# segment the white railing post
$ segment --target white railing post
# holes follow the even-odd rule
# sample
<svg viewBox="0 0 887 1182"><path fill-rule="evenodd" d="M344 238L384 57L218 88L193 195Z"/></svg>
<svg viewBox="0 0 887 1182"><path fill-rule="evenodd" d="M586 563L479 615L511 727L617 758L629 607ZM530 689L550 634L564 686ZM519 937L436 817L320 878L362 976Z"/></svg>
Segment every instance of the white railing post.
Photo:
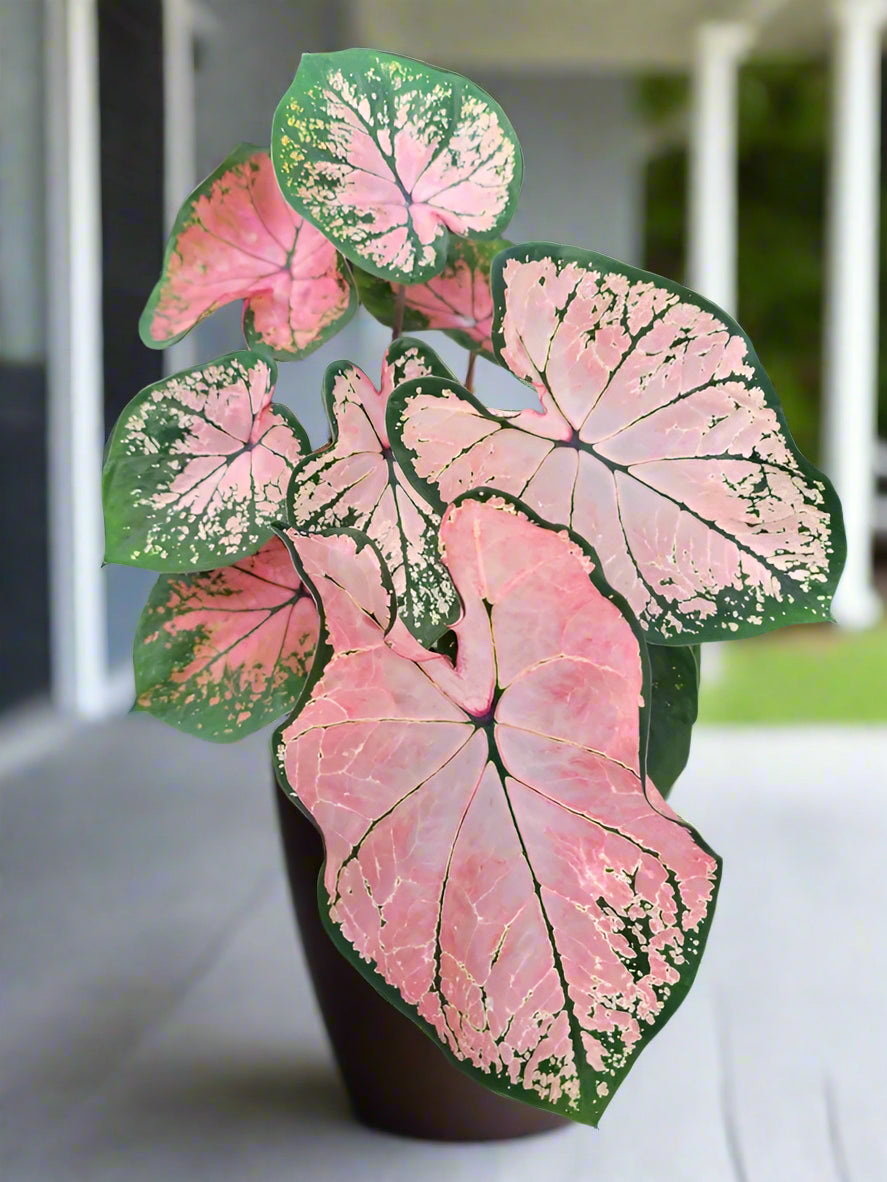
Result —
<svg viewBox="0 0 887 1182"><path fill-rule="evenodd" d="M689 200L688 281L691 286L732 314L736 311L737 231L737 159L738 139L737 96L739 67L752 41L753 31L749 25L733 21L713 21L702 24L697 31L692 77L692 101L689 152Z"/></svg>
<svg viewBox="0 0 887 1182"><path fill-rule="evenodd" d="M689 143L687 277L688 284L735 316L737 301L738 207L737 178L738 142L738 78L740 65L754 37L750 26L736 21L713 21L702 24L697 30L692 72L692 95ZM706 683L714 684L724 676L722 644L706 644L701 670Z"/></svg>
<svg viewBox="0 0 887 1182"><path fill-rule="evenodd" d="M873 539L875 519L875 466L878 338L881 34L885 16L884 0L842 0L834 5L833 108L829 213L826 324L824 444L825 465L842 500L847 534L847 565L832 608L836 621L847 628L865 628L876 621L882 608L873 584Z"/></svg>
<svg viewBox="0 0 887 1182"><path fill-rule="evenodd" d="M164 187L165 235L170 232L181 205L197 183L196 168L196 126L194 50L194 11L192 0L162 0L163 26L164 172ZM164 369L167 374L195 365L197 361L196 336L192 333L182 341L164 351Z"/></svg>

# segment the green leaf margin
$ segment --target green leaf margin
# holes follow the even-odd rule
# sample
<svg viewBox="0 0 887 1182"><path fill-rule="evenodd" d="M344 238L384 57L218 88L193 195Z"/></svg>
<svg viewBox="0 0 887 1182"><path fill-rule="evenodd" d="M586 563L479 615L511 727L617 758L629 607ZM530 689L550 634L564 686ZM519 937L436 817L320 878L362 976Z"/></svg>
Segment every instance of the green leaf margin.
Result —
<svg viewBox="0 0 887 1182"><path fill-rule="evenodd" d="M651 707L647 757L647 767L651 780L665 799L686 765L689 757L693 726L697 718L700 662L699 646L669 647L648 643L651 671Z"/></svg>

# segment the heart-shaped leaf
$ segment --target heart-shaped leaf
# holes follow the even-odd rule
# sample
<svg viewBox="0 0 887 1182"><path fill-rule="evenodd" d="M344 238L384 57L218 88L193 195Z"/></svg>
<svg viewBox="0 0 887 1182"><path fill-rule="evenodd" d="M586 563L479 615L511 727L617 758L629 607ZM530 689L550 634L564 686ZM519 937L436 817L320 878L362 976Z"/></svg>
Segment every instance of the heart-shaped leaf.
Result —
<svg viewBox="0 0 887 1182"><path fill-rule="evenodd" d="M492 332L493 306L490 284L490 269L494 256L511 244L502 238L487 243L452 238L445 269L424 284L408 285L405 290L403 328L407 331L441 330L464 347L492 358ZM385 280L355 268L355 278L362 303L375 318L390 326L395 324L397 297L395 288Z"/></svg>
<svg viewBox="0 0 887 1182"><path fill-rule="evenodd" d="M357 309L356 294L348 265L335 248L311 223L304 221L281 195L268 150L243 143L190 195L180 210L167 245L162 274L140 319L140 337L150 347L163 349L181 338L201 320L220 307L235 300L244 299L243 331L250 347L283 360L299 359L316 349L347 323Z"/></svg>
<svg viewBox="0 0 887 1182"><path fill-rule="evenodd" d="M727 314L681 286L592 253L548 244L529 244L501 253L493 263L494 344L499 360L538 392L543 408L506 416L488 411L466 391L432 378L404 386L390 404L388 425L395 455L427 498L439 507L467 488L488 485L516 494L548 520L567 523L595 547L609 582L624 595L654 642L668 644L749 635L785 624L825 619L844 562L845 544L839 502L828 480L801 456L788 433L778 400L746 336Z"/></svg>
<svg viewBox="0 0 887 1182"><path fill-rule="evenodd" d="M389 347L384 361L380 391L355 365L344 362L330 366L324 378L324 398L332 433L332 445L301 461L294 471L288 497L288 521L300 531L309 532L351 527L366 533L379 548L391 574L398 597L398 611L407 628L426 645L439 638L459 612L458 598L437 550L440 516L432 510L403 476L391 453L385 427L385 409L391 390L405 380L428 374L449 375L449 371L434 352L422 343L402 336Z"/></svg>
<svg viewBox="0 0 887 1182"><path fill-rule="evenodd" d="M567 532L544 525L513 501L479 490L447 509L440 532L445 558L464 605L455 663L423 648L395 621L378 551L358 534L290 537L305 578L319 598L323 655L312 670L309 691L274 740L281 780L323 833L326 858L319 890L321 913L337 946L384 995L438 1040L460 1066L493 1089L595 1124L638 1053L674 1011L692 982L712 918L719 861L664 802L643 774L648 676L642 633L603 580L592 552Z"/></svg>
<svg viewBox="0 0 887 1182"><path fill-rule="evenodd" d="M651 675L650 720L646 767L648 774L665 798L688 761L693 726L697 718L699 675L699 645L687 647L648 645Z"/></svg>
<svg viewBox="0 0 887 1182"><path fill-rule="evenodd" d="M450 231L463 237L496 238L512 216L521 185L522 159L514 130L499 106L489 95L463 77L411 59L359 48L326 54L303 54L294 81L277 108L273 124L272 155L281 190L297 211L316 225L349 259L374 274L398 283L422 283L445 267Z"/></svg>
<svg viewBox="0 0 887 1182"><path fill-rule="evenodd" d="M306 593L283 542L275 536L254 555L226 568L193 574L161 576L152 591L137 628L134 650L137 706L189 734L221 742L237 740L290 712L304 685L316 648L319 618L312 598Z"/></svg>
<svg viewBox="0 0 887 1182"><path fill-rule="evenodd" d="M272 535L272 523L282 516L282 505L291 472L298 458L310 449L307 438L295 417L284 407L270 404L277 372L275 364L245 349L198 368L184 371L142 390L122 412L108 444L103 476L107 561L166 571L211 570L252 554Z"/></svg>

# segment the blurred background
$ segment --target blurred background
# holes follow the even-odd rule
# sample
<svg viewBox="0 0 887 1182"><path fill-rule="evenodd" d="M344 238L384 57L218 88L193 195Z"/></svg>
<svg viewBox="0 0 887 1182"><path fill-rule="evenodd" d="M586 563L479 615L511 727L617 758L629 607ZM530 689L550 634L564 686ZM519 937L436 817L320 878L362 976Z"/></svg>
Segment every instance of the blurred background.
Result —
<svg viewBox="0 0 887 1182"><path fill-rule="evenodd" d="M4 897L0 950L0 1176L9 1179L343 1178L587 1178L876 1180L886 1178L883 983L884 888L875 878L887 829L887 631L881 613L887 578L887 351L878 348L887 311L887 237L878 231L887 188L882 70L887 3L866 0L365 0L0 0L0 887ZM239 346L239 307L223 309L165 355L142 347L137 318L159 272L165 236L184 196L242 140L268 143L271 116L303 53L357 44L404 53L467 73L500 100L525 151L525 188L508 236L582 245L687 282L739 316L772 378L799 446L834 478L845 505L850 556L833 623L707 648L692 762L672 799L726 858L725 884L710 951L691 999L644 1056L596 1132L557 1134L532 1146L455 1150L371 1138L349 1125L289 925L274 840L266 749L253 739L235 749L206 747L132 715L131 636L154 575L102 565L99 475L104 439L122 408L143 385ZM386 331L362 316L304 363L282 367L277 396L296 410L316 444L326 437L318 393L325 366L345 356L374 373ZM481 361L476 386L493 404L517 404L515 384Z"/></svg>

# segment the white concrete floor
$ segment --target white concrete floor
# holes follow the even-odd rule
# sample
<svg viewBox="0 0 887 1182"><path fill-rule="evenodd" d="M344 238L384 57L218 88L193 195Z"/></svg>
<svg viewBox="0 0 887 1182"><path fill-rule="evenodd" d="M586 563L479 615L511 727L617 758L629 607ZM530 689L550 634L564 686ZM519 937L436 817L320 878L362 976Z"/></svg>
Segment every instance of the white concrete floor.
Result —
<svg viewBox="0 0 887 1182"><path fill-rule="evenodd" d="M0 785L0 1177L5 1182L458 1182L883 1182L887 1177L887 1051L884 848L887 843L887 730L699 731L690 767L672 799L725 857L724 884L710 945L696 986L678 1014L644 1053L596 1131L578 1127L520 1142L478 1146L424 1144L368 1132L353 1123L333 1068L293 933L276 843L264 738L233 747L211 747L177 735L143 716L86 732L44 761Z"/></svg>

